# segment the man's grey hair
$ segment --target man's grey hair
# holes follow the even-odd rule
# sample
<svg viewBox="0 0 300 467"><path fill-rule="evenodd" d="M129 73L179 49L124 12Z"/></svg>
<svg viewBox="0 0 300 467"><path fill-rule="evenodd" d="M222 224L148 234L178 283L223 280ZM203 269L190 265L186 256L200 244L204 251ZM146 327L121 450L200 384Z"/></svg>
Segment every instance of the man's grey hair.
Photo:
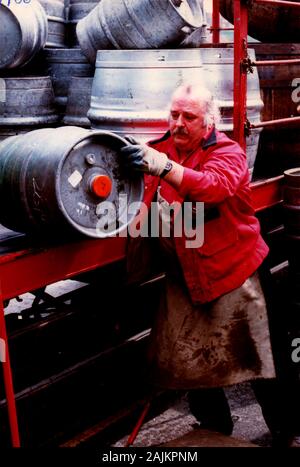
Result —
<svg viewBox="0 0 300 467"><path fill-rule="evenodd" d="M192 83L185 83L178 87L175 91L172 96L172 100L181 96L184 95L190 96L192 99L196 101L201 105L206 106L204 111L205 117L204 123L206 126L211 125L216 125L221 121L220 111L218 106L211 91L204 85L199 83L196 84Z"/></svg>

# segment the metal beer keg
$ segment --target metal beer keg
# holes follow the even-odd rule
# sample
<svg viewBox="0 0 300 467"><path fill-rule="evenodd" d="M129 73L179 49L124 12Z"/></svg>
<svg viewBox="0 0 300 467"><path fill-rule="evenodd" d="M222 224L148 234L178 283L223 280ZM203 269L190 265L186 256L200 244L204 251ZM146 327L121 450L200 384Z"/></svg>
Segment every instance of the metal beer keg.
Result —
<svg viewBox="0 0 300 467"><path fill-rule="evenodd" d="M9 138L0 143L0 199L7 201L0 204L0 223L13 231L30 232L42 231L56 235L74 230L90 237L101 238L116 235L125 229L138 212L143 195L143 178L139 175L134 177L126 175L119 158L120 148L128 142L113 133L100 131L94 132L76 127L63 127L55 129L42 129Z"/></svg>
<svg viewBox="0 0 300 467"><path fill-rule="evenodd" d="M37 0L31 0L30 3L23 3L10 2L10 7L0 3L0 69L20 67L30 61L38 51L45 46L48 33L48 28L47 17L45 11L41 5Z"/></svg>
<svg viewBox="0 0 300 467"><path fill-rule="evenodd" d="M200 27L203 23L203 16L202 1L196 0L113 0L103 0L87 16L78 22L76 31L80 46L90 61L94 63L98 49L150 49L179 44L184 37L183 28L187 26Z"/></svg>
<svg viewBox="0 0 300 467"><path fill-rule="evenodd" d="M115 50L99 51L97 56L96 69L92 90L91 105L88 116L92 123L93 128L114 131L121 135L130 134L144 142L161 136L168 130L168 118L170 98L175 88L184 82L204 83L207 88L211 90L220 107L221 113L221 121L217 128L231 136L233 131L233 50L224 48L202 48L198 49L130 50ZM263 106L260 94L258 73L254 69L254 73L248 76L247 112L249 120L254 123L260 121L260 112ZM247 153L249 168L252 172L258 145L260 130L255 130L247 140ZM254 50L249 50L250 57L254 59Z"/></svg>

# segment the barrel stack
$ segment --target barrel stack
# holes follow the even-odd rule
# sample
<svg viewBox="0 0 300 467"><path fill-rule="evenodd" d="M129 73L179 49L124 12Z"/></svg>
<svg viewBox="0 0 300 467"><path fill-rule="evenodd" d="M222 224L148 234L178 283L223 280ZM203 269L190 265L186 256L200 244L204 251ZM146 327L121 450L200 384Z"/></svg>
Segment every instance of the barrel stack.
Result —
<svg viewBox="0 0 300 467"><path fill-rule="evenodd" d="M142 176L128 180L128 175L121 166L118 155L121 146L128 144L125 140L109 132L90 132L79 127L91 125L86 116L89 106L94 65L89 63L79 47L66 48L65 18L69 9L60 0L33 0L29 3L18 3L16 7L0 5L0 21L5 27L0 33L1 42L8 47L1 48L0 57L1 78L0 85L0 190L3 198L10 202L0 204L0 223L13 230L32 233L42 230L51 234L75 233L98 238L112 235L126 228L135 212L126 213L127 203L137 203L141 201L143 190ZM55 128L65 116L70 83L74 79L69 108L70 118L65 123L78 126L67 126ZM106 203L116 208L113 214L110 209L108 219L100 208Z"/></svg>
<svg viewBox="0 0 300 467"><path fill-rule="evenodd" d="M232 137L233 125L233 49L226 44L216 49L205 41L206 15L202 0L103 0L99 2L75 0L66 1L64 5L60 0L33 0L29 3L21 3L9 7L0 4L0 19L5 29L0 38L7 48L0 53L1 83L0 94L7 96L0 104L0 140L12 135L23 134L30 130L62 124L115 132L122 137L126 134L131 134L142 141L161 136L167 130L168 104L174 88L186 80L205 84L213 93L220 107L221 113L220 129ZM289 102L288 115L282 115L287 106L282 104L291 90L290 78L295 69L288 69L280 81L279 67L265 68L248 75L247 113L251 122L258 123L262 117L266 119L284 117L296 112L296 107ZM280 130L254 130L247 140L247 154L249 169L252 174L257 152L263 156L264 164L267 158L278 160L285 151L284 140L299 141L298 129L287 134ZM281 49L254 42L249 49L250 60L266 58L266 54L286 53ZM185 47L187 35L201 29L200 40L196 47ZM232 19L226 12L232 2L223 2L223 14L228 20ZM296 160L286 157L291 163L285 167L295 166ZM31 29L26 22L26 17L30 18ZM291 47L289 51L298 53L298 49ZM275 83L281 82L279 88L274 90ZM25 7L29 15L21 15ZM281 104L276 105L278 94ZM279 155L275 157L276 149Z"/></svg>
<svg viewBox="0 0 300 467"><path fill-rule="evenodd" d="M77 35L80 46L91 63L96 62L96 70L92 90L91 105L87 116L92 121L92 128L112 130L124 135L128 133L144 141L161 136L167 131L168 106L173 90L184 81L203 83L212 91L220 106L222 117L220 128L232 137L233 128L233 52L229 50L197 47L193 49L184 47L187 43L185 33L192 30L205 31L205 13L202 0L169 1L117 0L112 4L107 0L102 0L77 26ZM263 105L260 96L258 76L256 71L248 79L249 94L248 99L248 110L256 124L260 119L260 113ZM260 130L255 130L247 140L247 152L250 172L252 174L258 146ZM200 33L201 39L205 45L205 36Z"/></svg>
<svg viewBox="0 0 300 467"><path fill-rule="evenodd" d="M49 25L46 12L38 0L33 0L29 3L19 3L11 2L9 6L2 3L0 7L0 20L1 24L0 37L1 46L0 57L0 67L1 83L3 96L0 115L0 141L9 136L24 133L36 128L51 126L57 123L59 118L55 107L52 83L49 76L39 76L35 73L27 73L19 70L26 70L26 66L44 47L49 39Z"/></svg>

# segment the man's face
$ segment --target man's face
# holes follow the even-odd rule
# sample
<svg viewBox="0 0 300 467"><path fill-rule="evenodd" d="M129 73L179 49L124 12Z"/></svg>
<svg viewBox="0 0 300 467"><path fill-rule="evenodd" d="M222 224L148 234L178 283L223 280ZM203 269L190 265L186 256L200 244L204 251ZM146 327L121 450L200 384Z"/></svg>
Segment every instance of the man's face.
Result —
<svg viewBox="0 0 300 467"><path fill-rule="evenodd" d="M200 142L207 132L207 128L204 124L205 114L205 105L190 96L185 94L185 95L174 97L171 104L169 123L170 131L177 149L183 152L189 152L195 149L199 146Z"/></svg>

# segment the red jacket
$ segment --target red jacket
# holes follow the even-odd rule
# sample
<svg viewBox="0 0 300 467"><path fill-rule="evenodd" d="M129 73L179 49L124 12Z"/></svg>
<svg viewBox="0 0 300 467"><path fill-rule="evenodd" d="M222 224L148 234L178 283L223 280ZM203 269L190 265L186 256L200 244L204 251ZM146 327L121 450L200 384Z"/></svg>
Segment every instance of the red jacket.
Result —
<svg viewBox="0 0 300 467"><path fill-rule="evenodd" d="M213 128L199 148L187 158L183 164L185 168L182 182L178 191L173 188L165 181L161 179L161 194L170 204L174 201L199 201L204 202L207 211L218 212L215 216L208 216L204 224L204 242L202 246L197 248L186 248L186 236L175 237L175 247L181 265L191 298L194 303L202 303L210 301L240 286L260 265L268 253L268 248L260 234L260 226L251 204L251 190L249 186L249 176L246 157L240 146L223 134ZM166 153L170 159L179 162L177 152L169 131L162 139L147 143L159 151ZM160 179L146 174L145 179L145 194L144 201L149 204L155 195Z"/></svg>

